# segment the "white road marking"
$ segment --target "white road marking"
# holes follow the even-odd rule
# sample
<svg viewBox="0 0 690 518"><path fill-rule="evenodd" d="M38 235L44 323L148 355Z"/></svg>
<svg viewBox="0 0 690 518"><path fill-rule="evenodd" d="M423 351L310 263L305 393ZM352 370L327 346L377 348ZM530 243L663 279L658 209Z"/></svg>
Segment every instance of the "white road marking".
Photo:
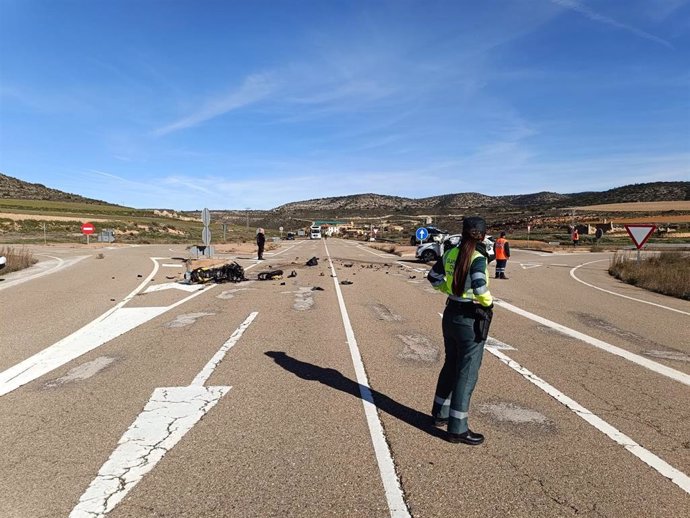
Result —
<svg viewBox="0 0 690 518"><path fill-rule="evenodd" d="M638 355L631 352L595 338L534 314L501 300L494 299L494 303L503 308L572 337L605 351L623 358L657 373L682 383L686 385L690 385L690 375L686 374Z"/></svg>
<svg viewBox="0 0 690 518"><path fill-rule="evenodd" d="M542 266L542 264L540 263L519 263L522 268L525 269L529 269L536 268Z"/></svg>
<svg viewBox="0 0 690 518"><path fill-rule="evenodd" d="M202 370L194 379L191 384L193 386L203 386L210 377L213 372L223 359L228 350L230 350L239 340L245 331L254 320L258 314L258 312L252 312L245 320L238 329L236 329L230 337L219 350L211 359Z"/></svg>
<svg viewBox="0 0 690 518"><path fill-rule="evenodd" d="M187 284L183 284L175 282L168 283L164 283L150 286L143 292L148 293L173 289L191 292L199 291L201 285Z"/></svg>
<svg viewBox="0 0 690 518"><path fill-rule="evenodd" d="M366 374L352 326L351 325L336 273L327 247L324 241L324 245L332 273L340 310L350 352L353 363L368 426L386 496L391 518L411 518L410 513L404 498L400 483L377 411L371 392L371 388Z"/></svg>
<svg viewBox="0 0 690 518"><path fill-rule="evenodd" d="M396 255L384 252L384 254L380 254L373 251L370 247L361 245L357 245L357 248L372 254L376 256L388 259L392 259L394 256L395 258L400 257Z"/></svg>
<svg viewBox="0 0 690 518"><path fill-rule="evenodd" d="M575 275L575 271L580 268L587 265L608 260L609 259L602 259L581 264L575 267L570 270L570 276L577 281L585 285L594 289L620 297L642 303L650 305L671 311L685 315L690 316L690 312L687 312L670 307L644 300L617 293L588 283L580 279Z"/></svg>
<svg viewBox="0 0 690 518"><path fill-rule="evenodd" d="M151 274L136 288L119 303L99 317L75 332L36 354L0 373L0 397L38 378L152 319L188 301L215 286L211 285L202 291L198 291L169 306L157 307L123 308L150 280L158 270L158 263L153 259L155 266Z"/></svg>
<svg viewBox="0 0 690 518"><path fill-rule="evenodd" d="M487 351L494 355L502 362L518 373L579 416L600 431L651 467L685 491L690 494L690 477L672 466L656 455L641 446L632 439L561 392L554 387L495 348L487 348Z"/></svg>
<svg viewBox="0 0 690 518"><path fill-rule="evenodd" d="M25 270L4 275L4 280L0 286L0 290L6 289L56 272L73 265L90 256L79 256L64 260L58 257L41 254L36 254L49 257L55 261L41 262Z"/></svg>
<svg viewBox="0 0 690 518"><path fill-rule="evenodd" d="M500 351L500 347L489 346L490 337L484 349L492 354L505 364L520 374L526 379L566 406L583 419L621 445L644 462L690 494L690 477L670 465L657 456L641 446L632 439L570 398ZM496 340L494 341L512 348L512 346Z"/></svg>
<svg viewBox="0 0 690 518"><path fill-rule="evenodd" d="M185 266L181 264L162 264L163 267L176 268L182 268Z"/></svg>
<svg viewBox="0 0 690 518"><path fill-rule="evenodd" d="M166 387L156 388L143 410L119 441L116 449L103 465L70 514L69 518L101 518L114 508L137 484L232 387L226 386L205 387L204 385L230 348L234 346L258 313L254 311L231 336L194 379L191 385L186 387Z"/></svg>

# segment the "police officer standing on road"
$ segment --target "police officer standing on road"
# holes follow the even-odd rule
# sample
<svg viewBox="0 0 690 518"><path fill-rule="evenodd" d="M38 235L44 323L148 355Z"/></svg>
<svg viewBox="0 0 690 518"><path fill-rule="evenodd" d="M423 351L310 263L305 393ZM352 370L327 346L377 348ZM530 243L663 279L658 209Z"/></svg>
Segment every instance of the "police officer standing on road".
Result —
<svg viewBox="0 0 690 518"><path fill-rule="evenodd" d="M264 229L262 228L258 228L257 231L256 239L258 250L258 260L263 260L263 255L265 243L265 238Z"/></svg>
<svg viewBox="0 0 690 518"><path fill-rule="evenodd" d="M510 257L510 248L509 243L505 237L506 233L502 231L499 238L495 243L496 268L495 269L495 278L499 279L508 279L505 275L505 273L507 262Z"/></svg>
<svg viewBox="0 0 690 518"><path fill-rule="evenodd" d="M436 289L448 295L442 322L445 352L445 360L438 379L432 411L434 425L441 428L447 424L448 442L478 445L485 440L482 434L472 432L468 426L468 414L471 396L477 381L485 343L493 313L493 300L488 288L488 255L483 241L486 234L486 222L477 216L463 219L462 239L459 246L447 250L430 271L427 278Z"/></svg>

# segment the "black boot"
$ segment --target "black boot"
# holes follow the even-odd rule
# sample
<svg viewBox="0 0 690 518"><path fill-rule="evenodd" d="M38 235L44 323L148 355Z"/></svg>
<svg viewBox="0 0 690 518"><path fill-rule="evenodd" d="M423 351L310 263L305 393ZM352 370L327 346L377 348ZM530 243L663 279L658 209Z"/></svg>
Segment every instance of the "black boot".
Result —
<svg viewBox="0 0 690 518"><path fill-rule="evenodd" d="M466 432L459 434L451 433L449 432L447 436L447 440L452 443L462 443L470 445L478 445L484 442L484 435L477 433L475 433L468 429Z"/></svg>
<svg viewBox="0 0 690 518"><path fill-rule="evenodd" d="M504 275L506 274L502 273L500 275L500 279L505 279L505 280L509 279Z"/></svg>

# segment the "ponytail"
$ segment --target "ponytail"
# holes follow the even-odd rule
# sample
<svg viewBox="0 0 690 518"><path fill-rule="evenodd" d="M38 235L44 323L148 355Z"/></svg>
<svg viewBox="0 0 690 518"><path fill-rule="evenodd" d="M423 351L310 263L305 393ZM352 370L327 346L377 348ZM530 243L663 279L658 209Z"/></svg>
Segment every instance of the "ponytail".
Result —
<svg viewBox="0 0 690 518"><path fill-rule="evenodd" d="M459 255L455 265L453 277L452 290L453 294L457 296L462 296L467 277L469 273L472 256L477 244L482 239L476 239L479 237L475 231L463 231Z"/></svg>

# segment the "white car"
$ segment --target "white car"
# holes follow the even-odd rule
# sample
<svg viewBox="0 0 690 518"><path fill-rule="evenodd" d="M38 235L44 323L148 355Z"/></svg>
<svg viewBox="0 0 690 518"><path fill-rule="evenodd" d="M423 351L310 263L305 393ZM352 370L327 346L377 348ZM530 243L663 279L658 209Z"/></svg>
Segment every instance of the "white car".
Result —
<svg viewBox="0 0 690 518"><path fill-rule="evenodd" d="M0 256L0 269L4 268L6 265L6 263L7 261L5 256Z"/></svg>
<svg viewBox="0 0 690 518"><path fill-rule="evenodd" d="M458 246L462 238L462 234L455 234L453 235L445 235L439 241L429 242L418 246L415 255L417 259L426 262L436 261L441 257L445 251L451 247ZM491 235L486 235L484 241L489 258L489 263L495 259L494 244L495 239Z"/></svg>

